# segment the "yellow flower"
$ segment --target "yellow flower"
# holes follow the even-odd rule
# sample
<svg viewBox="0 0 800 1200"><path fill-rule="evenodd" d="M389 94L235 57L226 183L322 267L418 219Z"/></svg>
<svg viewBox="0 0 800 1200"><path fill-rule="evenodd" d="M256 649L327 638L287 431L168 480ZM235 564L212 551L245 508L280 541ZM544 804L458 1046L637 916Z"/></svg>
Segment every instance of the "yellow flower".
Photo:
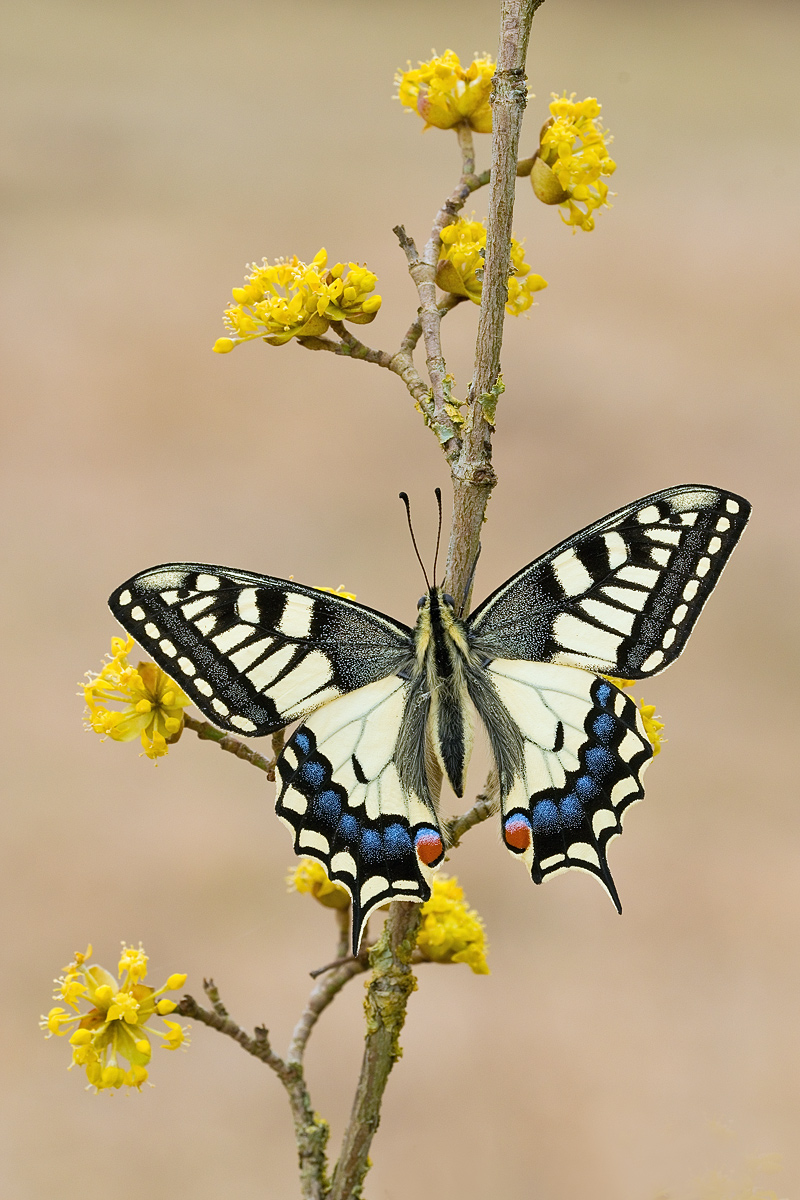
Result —
<svg viewBox="0 0 800 1200"><path fill-rule="evenodd" d="M468 298L480 305L487 231L480 221L459 218L441 231L441 247L436 279L437 285L441 290ZM534 293L547 287L546 281L539 275L531 272L531 268L524 260L523 246L512 236L511 243L511 272L508 282L508 300L505 307L508 315L518 315L532 306Z"/></svg>
<svg viewBox="0 0 800 1200"><path fill-rule="evenodd" d="M189 697L153 662L139 663L135 669L126 660L134 644L133 638L113 637L111 655L98 676L87 672L88 682L82 686L88 710L87 725L96 732L123 743L139 737L146 756L155 759L166 754L169 746L180 738L184 724L183 708L191 703ZM109 702L126 706L121 709L107 708Z"/></svg>
<svg viewBox="0 0 800 1200"><path fill-rule="evenodd" d="M489 969L486 960L486 947L483 923L477 912L469 908L464 901L464 894L455 877L449 878L438 875L433 881L431 898L421 907L422 921L417 940L417 947L426 959L440 963L467 963L475 974L489 974Z"/></svg>
<svg viewBox="0 0 800 1200"><path fill-rule="evenodd" d="M495 64L489 56L476 57L468 67L462 67L458 56L449 48L442 56L434 56L429 62L419 62L418 67L396 72L395 78L398 88L398 98L403 106L418 113L425 121L425 129L433 126L443 129L449 129L464 121L475 132L490 133L492 129L492 113L489 101Z"/></svg>
<svg viewBox="0 0 800 1200"><path fill-rule="evenodd" d="M148 1077L147 1065L151 1057L150 1036L163 1038L163 1048L176 1049L186 1041L188 1030L174 1022L164 1020L167 1032L145 1027L153 1017L174 1011L177 1005L162 993L183 988L186 974L175 973L157 990L142 983L147 973L147 958L141 946L136 949L123 943L118 980L99 964L86 965L93 949L90 944L85 953L78 953L58 979L54 999L64 1001L73 1012L56 1005L40 1022L48 1037L70 1035L72 1063L85 1069L89 1083L98 1091L125 1086L140 1088ZM127 1068L120 1065L120 1058L128 1062ZM88 1006L82 1012L79 1001Z"/></svg>
<svg viewBox="0 0 800 1200"><path fill-rule="evenodd" d="M344 585L339 584L336 589L314 584L315 590L316 590L343 597L353 601L357 599L356 595L348 592L344 590Z"/></svg>
<svg viewBox="0 0 800 1200"><path fill-rule="evenodd" d="M663 741L665 740L661 732L664 728L664 723L655 717L656 705L646 705L643 698L639 703L639 709L645 733L653 748L653 757L657 756L661 751ZM635 681L609 676L604 676L614 685L622 689L632 687Z"/></svg>
<svg viewBox="0 0 800 1200"><path fill-rule="evenodd" d="M344 888L330 880L322 864L310 858L302 858L299 864L287 875L287 884L290 890L309 894L325 907L343 910L348 908L351 902L350 895Z"/></svg>
<svg viewBox="0 0 800 1200"><path fill-rule="evenodd" d="M608 206L608 186L601 177L613 174L617 165L609 156L607 145L611 138L598 122L601 106L594 97L576 103L574 92L568 99L565 92L560 98L554 93L550 107L551 117L541 130L540 143L531 173L531 180L534 192L543 203L560 205L562 219L567 225L589 231L594 229L594 211L604 205Z"/></svg>
<svg viewBox="0 0 800 1200"><path fill-rule="evenodd" d="M244 287L232 289L233 301L224 313L224 320L232 336L218 339L214 346L216 353L227 353L243 342L259 338L272 345L282 345L292 338L318 337L324 334L333 320L365 325L374 319L381 305L381 297L372 294L378 278L363 265L338 263L326 270L327 252L322 248L308 265L294 256L291 260L279 259L272 265L265 258L260 266L252 263Z"/></svg>

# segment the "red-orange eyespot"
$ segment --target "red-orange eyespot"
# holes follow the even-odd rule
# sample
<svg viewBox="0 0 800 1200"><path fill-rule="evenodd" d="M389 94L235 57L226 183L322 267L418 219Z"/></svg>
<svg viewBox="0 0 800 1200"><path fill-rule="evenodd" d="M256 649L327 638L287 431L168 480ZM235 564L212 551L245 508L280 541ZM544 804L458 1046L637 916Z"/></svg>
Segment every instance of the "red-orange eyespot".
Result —
<svg viewBox="0 0 800 1200"><path fill-rule="evenodd" d="M432 864L442 856L444 848L440 835L434 829L422 829L417 834L415 840L415 850L421 862L427 866Z"/></svg>
<svg viewBox="0 0 800 1200"><path fill-rule="evenodd" d="M505 822L504 835L508 847L517 852L524 852L531 845L531 827L529 821L520 814L514 814Z"/></svg>

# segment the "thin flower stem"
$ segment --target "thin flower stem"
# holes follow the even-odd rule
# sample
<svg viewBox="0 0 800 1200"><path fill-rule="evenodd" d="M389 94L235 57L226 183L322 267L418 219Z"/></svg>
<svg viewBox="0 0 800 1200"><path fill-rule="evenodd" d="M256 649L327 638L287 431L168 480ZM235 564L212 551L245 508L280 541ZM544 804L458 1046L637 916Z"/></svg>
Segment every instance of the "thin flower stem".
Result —
<svg viewBox="0 0 800 1200"><path fill-rule="evenodd" d="M498 806L496 777L490 775L485 791L478 796L472 807L463 814L445 821L443 830L446 843L448 849L454 849L459 845L461 837L471 828L487 819L497 812Z"/></svg>
<svg viewBox="0 0 800 1200"><path fill-rule="evenodd" d="M275 781L275 768L282 743L282 730L280 744L276 747L276 739L277 735L273 735L273 745L274 757L269 759L254 750L247 744L215 727L208 722L196 719L184 713L184 726L197 733L199 739L213 741L222 749L250 763L266 773L271 782Z"/></svg>
<svg viewBox="0 0 800 1200"><path fill-rule="evenodd" d="M286 1060L287 1064L302 1063L306 1046L311 1033L320 1016L350 979L368 970L369 966L368 959L360 957L349 958L339 965L327 979L316 984L309 997L306 1007L294 1029Z"/></svg>

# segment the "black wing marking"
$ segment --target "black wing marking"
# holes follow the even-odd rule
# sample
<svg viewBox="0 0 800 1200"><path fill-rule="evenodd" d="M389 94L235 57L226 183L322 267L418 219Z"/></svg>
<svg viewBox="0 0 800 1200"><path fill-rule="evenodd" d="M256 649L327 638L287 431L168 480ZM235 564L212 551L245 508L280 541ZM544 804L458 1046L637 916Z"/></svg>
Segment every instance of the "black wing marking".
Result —
<svg viewBox="0 0 800 1200"><path fill-rule="evenodd" d="M487 670L502 704L522 735L524 747L522 768L501 797L502 826L505 843L511 852L523 857L535 883L572 867L587 871L600 879L620 912L621 906L605 855L609 839L622 832L622 813L644 795L641 777L654 755L635 702L606 680L569 667L498 659ZM500 779L508 772L498 769Z"/></svg>
<svg viewBox="0 0 800 1200"><path fill-rule="evenodd" d="M347 599L292 582L228 568L180 562L154 567L135 576L115 591L108 602L114 616L170 676L178 680L207 718L222 728L254 736L272 733L330 700L394 673L412 654L412 630L386 616Z"/></svg>
<svg viewBox="0 0 800 1200"><path fill-rule="evenodd" d="M741 496L704 485L683 485L650 495L613 513L576 534L517 573L489 597L469 616L468 627L488 655L564 664L635 679L657 674L678 657L748 520L751 507Z"/></svg>
<svg viewBox="0 0 800 1200"><path fill-rule="evenodd" d="M353 905L353 953L357 955L365 922L375 908L394 900L423 902L429 898L432 873L444 857L444 842L430 795L420 796L401 784L396 762L397 745L410 686L396 675L373 683L318 710L293 734L278 761L276 771L279 782L276 812L293 834L295 852L321 861L329 877L343 885L351 894Z"/></svg>

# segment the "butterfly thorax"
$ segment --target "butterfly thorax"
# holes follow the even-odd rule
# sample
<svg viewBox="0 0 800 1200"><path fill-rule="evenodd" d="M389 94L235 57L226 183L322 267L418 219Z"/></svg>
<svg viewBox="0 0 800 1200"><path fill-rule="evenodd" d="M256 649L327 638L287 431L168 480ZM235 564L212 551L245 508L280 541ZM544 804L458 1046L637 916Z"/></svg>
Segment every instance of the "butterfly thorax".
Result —
<svg viewBox="0 0 800 1200"><path fill-rule="evenodd" d="M463 622L456 617L451 599L439 588L433 587L422 600L414 634L415 654L408 708L416 713L416 738L424 737L426 762L430 779L430 768L434 765L434 775L444 773L458 796L463 795L466 772L473 740L468 687L472 655L468 635Z"/></svg>

